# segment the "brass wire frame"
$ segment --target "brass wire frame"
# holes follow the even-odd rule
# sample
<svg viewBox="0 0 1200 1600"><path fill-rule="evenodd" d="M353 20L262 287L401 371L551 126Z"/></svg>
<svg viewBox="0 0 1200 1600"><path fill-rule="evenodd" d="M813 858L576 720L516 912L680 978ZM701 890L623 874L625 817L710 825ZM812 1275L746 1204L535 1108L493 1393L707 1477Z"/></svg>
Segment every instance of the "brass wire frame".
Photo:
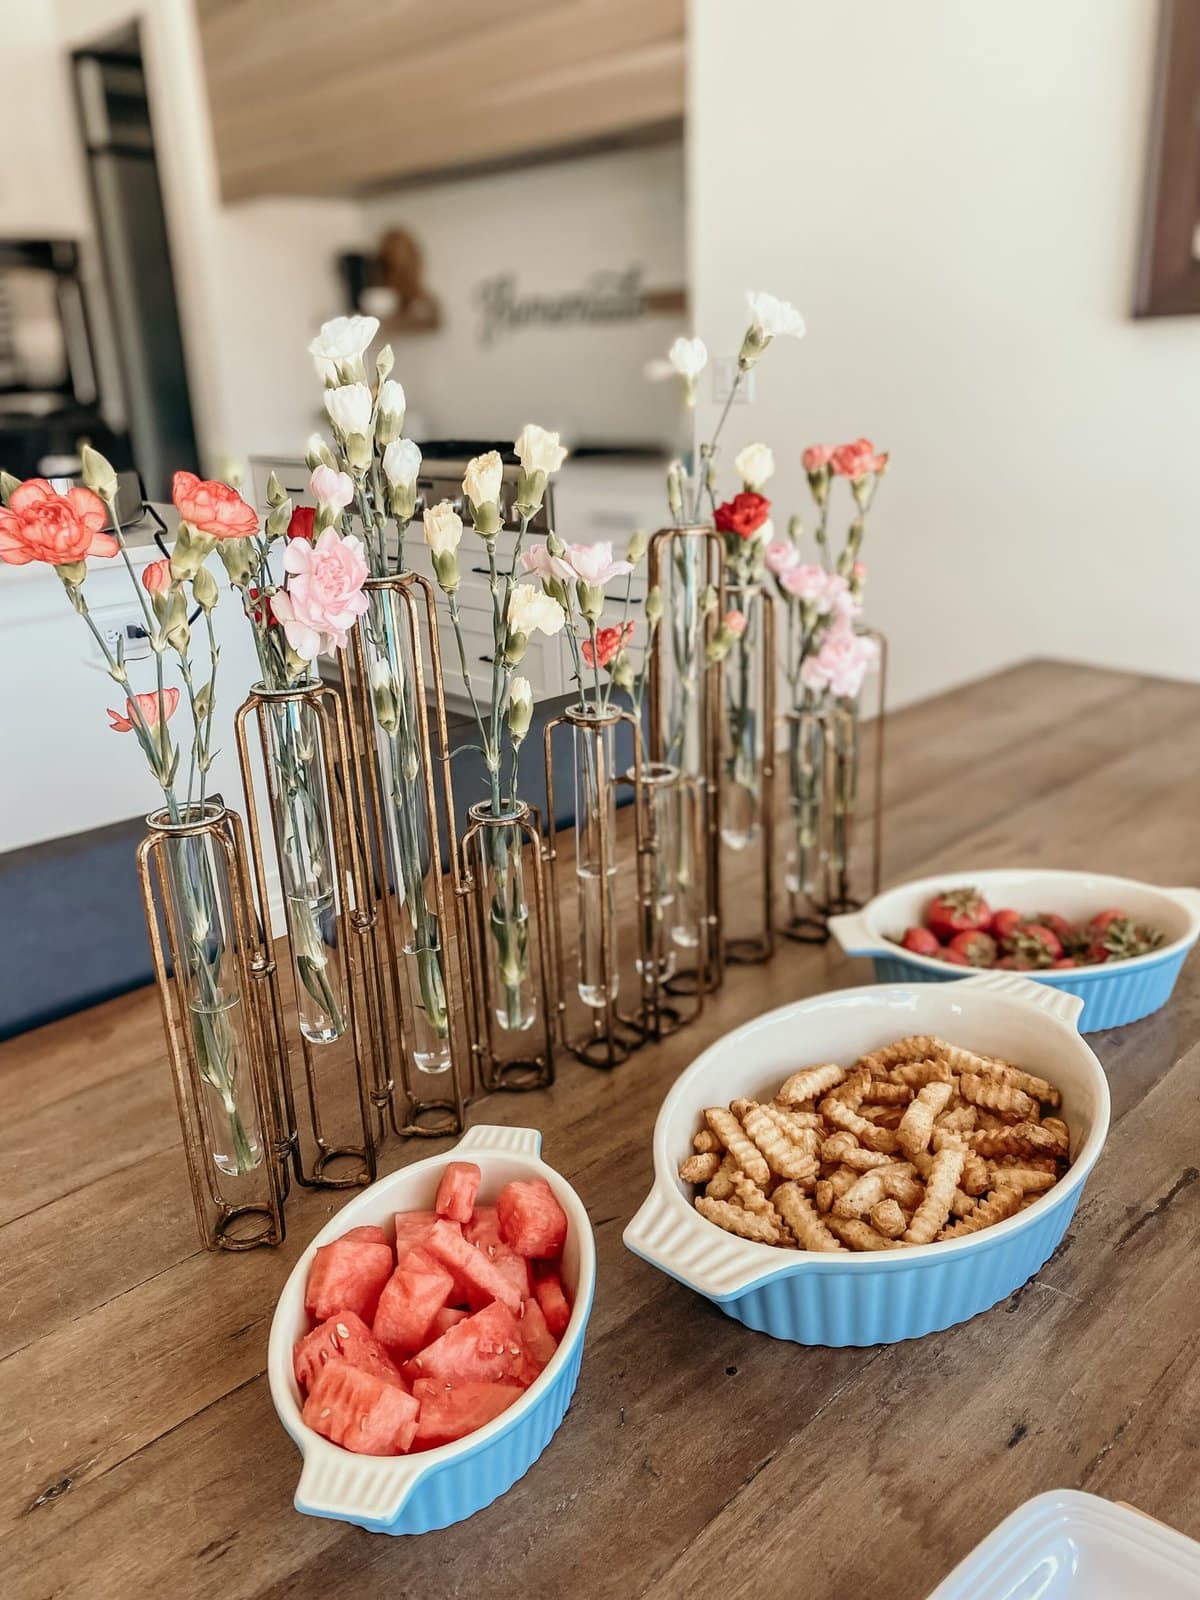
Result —
<svg viewBox="0 0 1200 1600"><path fill-rule="evenodd" d="M450 980L452 953L442 861L442 831L434 774L435 760L441 771L460 991L467 991L470 982L461 913L461 890L443 676L432 583L422 575L412 572L365 580L364 590L397 594L408 625L413 671L413 691L429 837L435 915L438 921L447 1008L450 1095L420 1099L413 1088L414 1059L408 1042L400 980L402 944L397 930L399 883L392 892L388 871L399 873L399 863L391 863L374 740L374 712L360 619L354 630L346 688L350 710L348 724L357 811L364 838L374 840L377 925L375 935L373 981L378 991L381 1020L390 1008L404 1104L403 1113L397 1114L395 1078L383 1066L385 1034L379 1036L376 1094L385 1101L392 1130L400 1137L439 1137L463 1129L471 1082L464 1083L454 1002L456 986ZM428 636L438 745L433 751L421 636L421 603ZM470 995L463 992L464 1011L470 1015Z"/></svg>
<svg viewBox="0 0 1200 1600"><path fill-rule="evenodd" d="M725 939L725 960L737 964L757 964L769 960L775 951L775 839L776 709L778 664L776 658L776 620L774 599L764 586L754 586L762 609L762 753L758 763L760 831L761 921L756 933ZM725 701L721 699L721 715L726 716Z"/></svg>
<svg viewBox="0 0 1200 1600"><path fill-rule="evenodd" d="M455 890L466 909L466 946L471 972L468 995L474 1011L471 1045L475 1079L484 1093L546 1088L554 1082L554 1019L548 912L544 879L541 819L536 808L518 800L510 811L499 817L492 816L490 801L480 801L468 808L471 821L460 842L461 859ZM512 829L528 848L533 880L532 910L535 926L544 1047L542 1051L504 1061L498 1056L496 1041L496 1021L491 1001L492 993L484 853L486 834L500 828ZM478 860L475 870L472 866L472 850Z"/></svg>
<svg viewBox="0 0 1200 1600"><path fill-rule="evenodd" d="M827 922L832 915L856 909L879 893L882 885L882 831L883 767L886 745L886 687L888 651L887 637L877 630L864 629L861 636L874 639L879 647L878 695L873 726L874 739L873 808L871 831L871 864L868 894L861 898L850 894L849 842L852 819L847 818L847 848L839 877L835 883L829 851L825 851L824 872L825 883L823 898L808 897L811 910L803 909L804 891L788 890L788 917L779 930L786 937L802 943L826 943L829 937ZM835 706L803 711L788 708L780 720L784 729L809 718L820 724L826 751L822 764L821 818L829 817L835 798L833 762L826 758L831 747L834 719L840 714Z"/></svg>
<svg viewBox="0 0 1200 1600"><path fill-rule="evenodd" d="M648 761L643 764L642 784L645 801L645 822L644 875L639 881L640 912L642 921L641 946L643 953L643 1025L647 1041L659 1042L699 1016L704 1006L705 984L694 985L690 997L695 1003L689 1014L679 1008L678 995L668 993L669 978L663 978L668 956L665 922L658 909L656 862L661 845L656 832L655 790L657 785L677 786L681 778L674 767ZM688 807L689 822L693 832L691 847L694 859L698 859L703 846L701 820L696 807ZM697 971L707 971L708 921L702 916L698 930Z"/></svg>
<svg viewBox="0 0 1200 1600"><path fill-rule="evenodd" d="M715 991L723 981L725 960L722 909L720 820L722 780L721 719L723 712L722 662L705 662L699 677L704 700L701 727L701 773L692 775L680 771L681 783L694 776L701 785L705 928L694 970L677 973L664 984L669 994L695 994ZM651 538L648 555L647 590L661 586L665 555L676 542L702 542L706 550L704 581L715 589L719 602L707 619L700 647L706 650L726 609L723 540L712 525L695 524L659 529ZM667 616L664 608L663 624L656 631L648 674L649 757L656 764L665 764L663 652L666 648Z"/></svg>
<svg viewBox="0 0 1200 1600"><path fill-rule="evenodd" d="M214 800L205 818L173 824L160 809L146 818L150 832L139 844L136 860L200 1243L205 1249L238 1251L281 1244L285 1236L284 1204L288 1183L272 1057L286 1059L285 1041L278 1030L277 968L255 913L241 819ZM248 1057L242 1068L249 1072L263 1152L261 1170L267 1190L262 1199L233 1203L222 1193L221 1176L212 1159L203 1085L188 1016L185 959L177 944L164 853L167 838L206 837L225 862L233 923L230 933L242 1004ZM257 1232L241 1234L231 1231L243 1218L261 1218Z"/></svg>
<svg viewBox="0 0 1200 1600"><path fill-rule="evenodd" d="M640 723L632 712L620 709L594 715L581 708L570 707L546 723L543 734L547 813L545 856L549 874L554 978L556 994L554 1013L558 1042L588 1066L611 1069L623 1063L646 1040L655 997L650 991L658 988L650 966L651 951L646 946L645 904L648 842L644 805L642 738ZM637 897L639 902L638 939L642 993L640 1013L631 1017L618 1007L619 967L610 899L607 888L610 861L615 868L616 840L610 837L608 807L601 801L599 817L601 887L600 892L600 952L605 998L602 1007L586 1007L591 1015L590 1031L575 1039L568 1038L567 995L569 984L563 939L553 769L553 733L562 726L600 731L625 723L633 729L634 762L632 772ZM597 755L596 794L604 797L608 787L630 779L604 772L603 738L595 740Z"/></svg>
<svg viewBox="0 0 1200 1600"><path fill-rule="evenodd" d="M309 1120L316 1153L309 1171L304 1166L288 1052L281 1060L283 1130L297 1182L306 1187L345 1188L371 1183L376 1176L378 1144L385 1134L385 1105L375 1094L374 1040L382 1038L376 992L369 979L377 920L353 816L353 792L345 714L340 696L329 686L316 682L276 691L255 683L235 717L235 736L245 798L252 864L264 921L269 923L266 856L260 827L247 732L249 717L255 718L266 777L268 808L278 841L283 803L273 760L268 718L271 706L307 705L319 726L332 851L331 878L336 885L336 936L346 964L346 994L362 1140L361 1145L330 1145L324 1134L314 1057L314 1046L299 1029ZM328 1170L335 1162L357 1160L357 1169L331 1176ZM296 958L290 923L284 920L294 976ZM288 1035L281 1017L276 1021L281 1038ZM279 1001L278 983L271 993Z"/></svg>

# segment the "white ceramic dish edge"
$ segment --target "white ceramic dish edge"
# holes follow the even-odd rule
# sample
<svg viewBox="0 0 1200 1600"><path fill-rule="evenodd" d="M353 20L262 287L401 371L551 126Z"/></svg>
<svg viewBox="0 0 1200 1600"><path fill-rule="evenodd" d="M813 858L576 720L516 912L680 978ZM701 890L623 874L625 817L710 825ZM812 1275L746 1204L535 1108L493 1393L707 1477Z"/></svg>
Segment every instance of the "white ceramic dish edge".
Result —
<svg viewBox="0 0 1200 1600"><path fill-rule="evenodd" d="M1099 1535L1106 1544L1117 1543L1134 1562L1147 1568L1137 1593L1140 1597L1163 1596L1159 1583L1167 1574L1182 1581L1178 1594L1200 1592L1200 1546L1182 1534L1130 1508L1078 1490L1052 1490L1030 1499L1005 1518L930 1594L927 1600L1010 1600L1014 1594L1053 1594L1056 1600L1090 1600L1077 1586L1048 1588L1054 1540L1068 1538L1074 1543ZM1108 1593L1132 1600L1132 1593L1114 1588Z"/></svg>

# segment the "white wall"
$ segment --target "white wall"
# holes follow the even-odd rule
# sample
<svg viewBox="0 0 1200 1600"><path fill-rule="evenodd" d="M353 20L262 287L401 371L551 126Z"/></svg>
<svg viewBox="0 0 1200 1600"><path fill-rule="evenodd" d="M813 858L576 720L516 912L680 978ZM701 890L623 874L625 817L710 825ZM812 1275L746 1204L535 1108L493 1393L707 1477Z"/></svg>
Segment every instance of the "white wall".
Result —
<svg viewBox="0 0 1200 1600"><path fill-rule="evenodd" d="M388 226L406 227L424 250L426 286L439 298L444 321L435 333L395 337L398 374L428 436L509 437L529 418L562 430L570 441L657 442L671 439L675 408L670 386L649 386L641 376L646 361L664 352L683 322L677 315L652 314L635 320L520 327L484 343L478 288L484 280L511 273L518 295L555 296L580 290L597 269L641 268L643 289L681 288L686 270L682 148L673 143L410 189L378 197L366 207L367 236L374 247Z"/></svg>
<svg viewBox="0 0 1200 1600"><path fill-rule="evenodd" d="M694 0L689 174L695 326L718 349L733 351L744 321L742 291L761 286L797 302L811 329L803 344L769 351L760 365L759 401L730 425L730 452L749 437L767 437L785 466L775 484L781 510L805 504L798 452L808 441L868 435L894 455L868 544L871 616L892 636L896 699L909 699L1038 652L1176 675L1200 674L1195 625L1200 556L1196 522L1200 491L1200 320L1190 318L1134 323L1130 317L1157 8L1146 0L904 0ZM749 97L741 114L729 114L737 82Z"/></svg>

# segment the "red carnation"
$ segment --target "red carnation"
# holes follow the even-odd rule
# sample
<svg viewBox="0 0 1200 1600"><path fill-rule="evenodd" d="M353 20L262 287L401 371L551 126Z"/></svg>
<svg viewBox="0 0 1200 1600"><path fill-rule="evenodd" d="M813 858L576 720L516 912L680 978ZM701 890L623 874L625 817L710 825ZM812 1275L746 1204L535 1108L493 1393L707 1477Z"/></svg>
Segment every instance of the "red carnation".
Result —
<svg viewBox="0 0 1200 1600"><path fill-rule="evenodd" d="M587 666L595 666L594 655L598 655L600 668L608 668L635 631L635 624L630 621L621 626L614 626L598 629L596 636L596 649L594 653L591 640L585 640L582 644L582 656Z"/></svg>
<svg viewBox="0 0 1200 1600"><path fill-rule="evenodd" d="M315 529L315 509L311 507L297 506L292 512L287 531L287 538L292 539L301 539L309 543L313 541Z"/></svg>
<svg viewBox="0 0 1200 1600"><path fill-rule="evenodd" d="M753 536L767 521L770 513L770 501L763 495L750 491L742 491L715 509L715 525L718 531L735 534L744 540Z"/></svg>

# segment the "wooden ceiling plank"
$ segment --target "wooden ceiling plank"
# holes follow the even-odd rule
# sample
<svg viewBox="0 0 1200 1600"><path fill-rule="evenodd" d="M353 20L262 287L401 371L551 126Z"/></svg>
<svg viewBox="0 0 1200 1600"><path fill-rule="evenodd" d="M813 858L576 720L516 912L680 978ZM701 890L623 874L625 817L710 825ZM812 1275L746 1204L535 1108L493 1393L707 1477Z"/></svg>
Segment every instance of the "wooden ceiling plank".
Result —
<svg viewBox="0 0 1200 1600"><path fill-rule="evenodd" d="M380 131L369 149L347 140L332 141L298 158L296 151L266 163L259 157L230 168L227 181L229 199L265 193L342 194L406 174L546 149L683 116L685 87L685 54L682 41L631 54L618 62L599 63L590 75L556 79L544 87L535 86L502 117L490 106L480 106L433 126L426 120L403 129Z"/></svg>

